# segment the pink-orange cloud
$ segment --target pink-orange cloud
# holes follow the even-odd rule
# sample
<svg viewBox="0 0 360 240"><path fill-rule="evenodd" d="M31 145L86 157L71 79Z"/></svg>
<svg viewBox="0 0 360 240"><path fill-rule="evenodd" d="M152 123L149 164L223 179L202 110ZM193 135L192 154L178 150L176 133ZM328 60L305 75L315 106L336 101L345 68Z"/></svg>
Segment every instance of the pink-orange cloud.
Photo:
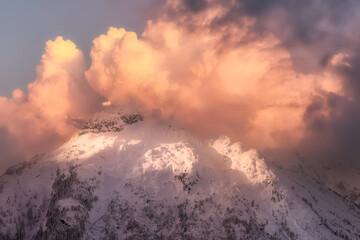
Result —
<svg viewBox="0 0 360 240"><path fill-rule="evenodd" d="M35 81L28 86L28 94L24 93L20 89L16 89L13 93L13 97L9 99L5 98L0 98L0 126L6 129L11 136L16 139L18 146L18 152L22 152L27 159L35 154L50 150L67 138L70 137L77 128L80 120L85 121L88 116L99 108L100 98L88 85L84 75L86 64L84 57L81 51L77 49L74 43L61 37L57 37L54 41L48 41L40 64L37 69L37 77Z"/></svg>
<svg viewBox="0 0 360 240"><path fill-rule="evenodd" d="M86 75L91 87L114 104L126 104L130 102L140 105L149 112L159 108L165 118L174 118L182 124L207 137L211 137L221 134L226 134L236 139L243 141L248 145L260 148L272 148L287 145L295 146L304 135L305 129L303 114L315 95L325 92L341 93L342 89L341 83L337 77L327 73L323 75L307 75L295 72L288 51L280 46L280 42L270 33L249 42L234 44L248 37L249 30L255 22L253 19L244 18L243 28L225 29L221 32L212 32L205 26L218 12L210 11L199 19L197 25L204 25L193 32L177 26L174 23L160 20L149 23L142 37L138 38L135 33L127 32L123 29L110 28L107 34L96 38L91 52L92 64ZM228 37L228 46L222 45L225 32Z"/></svg>
<svg viewBox="0 0 360 240"><path fill-rule="evenodd" d="M106 34L101 35L94 40L91 52L91 65L89 69L82 53L71 41L60 38L47 42L44 55L37 69L37 77L25 93L18 89L13 92L13 97L9 99L0 97L0 128L4 139L11 139L12 148L19 148L25 157L29 157L39 152L49 151L69 137L80 127L82 122L99 109L102 102L117 105L132 105L138 107L146 114L161 112L161 119L173 119L203 137L214 137L224 134L260 150L271 149L289 149L303 147L314 152L308 145L317 146L317 142L325 136L333 136L330 130L324 135L321 131L326 124L335 118L334 127L343 125L341 109L351 100L344 76L332 70L340 68L350 76L352 65L348 60L350 57L348 53L339 52L328 60L328 66L320 73L307 74L295 71L290 51L273 33L263 30L259 33L253 30L259 25L256 17L246 16L236 16L236 21L230 21L227 17L232 18L228 5L223 6L217 1L206 1L204 6L191 5L191 9L186 11L181 0L165 2L165 9L173 9L174 17L165 14L159 18L149 22L141 37L124 29L110 28ZM329 141L320 146L321 151L337 143L329 137Z"/></svg>

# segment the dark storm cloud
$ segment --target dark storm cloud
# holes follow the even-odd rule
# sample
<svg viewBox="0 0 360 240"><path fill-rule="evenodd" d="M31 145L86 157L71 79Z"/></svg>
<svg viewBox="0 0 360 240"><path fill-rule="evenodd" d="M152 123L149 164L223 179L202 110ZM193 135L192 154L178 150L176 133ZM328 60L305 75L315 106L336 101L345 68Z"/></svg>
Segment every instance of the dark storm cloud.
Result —
<svg viewBox="0 0 360 240"><path fill-rule="evenodd" d="M310 159L320 161L323 163L327 163L331 162L349 164L354 163L358 164L360 160L359 158L360 152L359 144L360 136L360 110L358 101L349 100L343 97L329 93L327 96L321 97L317 97L312 104L308 106L307 110L304 115L304 121L307 127L307 134L302 141L299 146L300 151Z"/></svg>
<svg viewBox="0 0 360 240"><path fill-rule="evenodd" d="M356 98L359 102L360 100L360 41L359 43L360 38L358 38L356 42L348 47L349 51L349 56L345 59L344 60L349 64L347 65L342 65L336 68L336 70L342 77L347 88L348 92L348 94L352 94L354 98Z"/></svg>
<svg viewBox="0 0 360 240"><path fill-rule="evenodd" d="M360 164L360 72L360 51L355 42L344 49L351 50L350 55L343 60L348 64L332 68L341 78L344 89L344 96L340 96L333 93L326 93L322 96L317 96L309 106L304 114L304 121L306 124L308 132L306 137L302 141L300 148L311 156L326 161L331 160L335 162L340 162L349 164L353 163Z"/></svg>
<svg viewBox="0 0 360 240"><path fill-rule="evenodd" d="M215 31L219 28L231 24L242 24L241 17L246 16L256 17L258 23L253 27L253 31L261 38L263 31L269 31L275 34L289 50L291 54L296 70L304 72L316 72L320 69L326 66L331 56L347 46L353 41L349 35L349 31L358 31L355 26L350 26L353 24L360 5L360 1L350 0L341 1L335 0L305 0L301 1L295 0L238 0L234 1L222 0L209 1L183 0L181 5L177 6L175 9L171 7L167 9L169 17L193 28L191 15L198 13L216 5L224 7L228 10L221 17L215 18L211 24L211 28Z"/></svg>
<svg viewBox="0 0 360 240"><path fill-rule="evenodd" d="M193 12L197 12L201 11L207 7L207 1L205 0L184 0L184 4L186 8Z"/></svg>

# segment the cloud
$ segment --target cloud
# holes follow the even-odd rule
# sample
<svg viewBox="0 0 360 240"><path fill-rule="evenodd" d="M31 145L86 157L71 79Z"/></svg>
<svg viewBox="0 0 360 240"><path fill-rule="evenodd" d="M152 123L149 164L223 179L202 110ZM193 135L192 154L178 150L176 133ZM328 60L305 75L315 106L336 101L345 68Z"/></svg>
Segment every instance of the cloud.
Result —
<svg viewBox="0 0 360 240"><path fill-rule="evenodd" d="M291 145L295 146L304 135L306 127L302 117L313 97L324 92L332 92L341 94L341 84L336 76L329 74L322 75L295 73L288 50L280 46L280 41L271 33L264 34L262 38L257 38L250 42L243 40L247 38L255 22L247 17L242 19L244 25L233 29L229 28L218 32L209 31L207 24L217 13L212 12L196 20L198 25L203 24L203 28L199 28L195 31L188 31L170 22L161 20L150 22L142 37L138 38L135 33L127 32L123 29L110 28L107 34L95 39L91 54L92 64L86 75L91 87L114 104L135 103L149 112L160 110L165 118L172 118L203 136L212 137L222 134L226 134L249 145L262 149L267 148L274 148ZM227 39L235 44L221 45L225 34Z"/></svg>
<svg viewBox="0 0 360 240"><path fill-rule="evenodd" d="M130 102L140 105L149 111L160 109L164 118L173 118L208 138L218 134L226 134L266 153L277 152L283 157L285 152L299 152L314 162L339 162L356 163L358 154L355 142L360 135L352 129L357 128L357 117L358 81L356 45L360 35L356 27L359 20L356 10L359 5L357 1L303 1L299 2L278 0L260 1L254 0L222 1L212 0L202 1L170 0L160 2L160 17L149 23L143 35L139 37L122 29L112 29L95 40L92 52L92 66L86 73L90 85L112 103L123 104Z"/></svg>
<svg viewBox="0 0 360 240"><path fill-rule="evenodd" d="M104 105L134 105L149 114L155 113L163 119L172 119L189 128L203 137L214 137L225 134L265 153L275 153L279 156L286 156L285 152L299 151L312 161L345 162L349 164L357 163L358 150L356 143L360 136L358 125L360 113L358 109L360 85L358 79L360 66L358 42L360 33L357 28L360 19L356 11L358 5L357 1L299 1L271 0L267 1L249 0L203 0L199 1L185 0L158 0L159 8L156 18L149 22L142 36L121 28L110 28L108 32L94 39L91 54L91 65L89 69L82 53L71 41L60 38L47 42L41 62L37 69L37 78L28 88L27 93L15 89L12 99L0 98L0 124L5 130L2 139L13 139L26 157L42 151L49 151L69 137L80 127L81 123Z"/></svg>
<svg viewBox="0 0 360 240"><path fill-rule="evenodd" d="M334 73L338 76L343 86L343 94L341 95L331 92L325 92L315 97L305 112L303 118L306 125L306 133L299 146L299 151L303 152L310 159L319 159L323 164L340 163L344 166L352 167L359 164L359 158L360 152L358 146L358 140L360 137L359 125L360 119L360 111L359 107L360 101L358 76L359 70L359 51L354 51L353 55L336 54L331 61Z"/></svg>
<svg viewBox="0 0 360 240"><path fill-rule="evenodd" d="M18 144L5 127L0 126L0 153L1 151L0 160L0 174L2 173L2 169L4 169L10 166L19 162L23 159L23 155L22 157L21 154L20 148Z"/></svg>
<svg viewBox="0 0 360 240"><path fill-rule="evenodd" d="M160 11L165 12L166 18L177 23L179 25L191 29L202 28L193 20L205 13L217 9L222 9L221 13L216 16L208 23L212 31L218 31L229 26L240 26L243 24L242 17L248 17L256 19L256 22L251 29L252 37L262 37L262 33L271 32L280 40L282 45L287 48L291 55L295 70L308 73L313 72L318 72L327 65L328 61L331 57L349 46L355 45L360 33L358 29L359 15L357 10L360 6L359 2L355 0L344 1L330 0L323 0L317 1L311 0L299 1L277 0L269 0L265 1L259 0L205 0L195 12L193 10L193 5L188 3L198 1L176 0L170 0L163 4Z"/></svg>
<svg viewBox="0 0 360 240"><path fill-rule="evenodd" d="M89 87L84 76L86 65L82 52L76 48L75 44L58 36L54 41L48 41L40 64L37 69L37 77L35 81L28 86L28 94L24 93L20 89L16 89L13 93L13 97L9 99L5 98L0 98L0 126L4 126L8 134L19 144L18 150L27 159L38 153L51 150L66 139L71 136L78 127L77 122L80 120L86 120L90 114L98 110L102 99Z"/></svg>
<svg viewBox="0 0 360 240"><path fill-rule="evenodd" d="M194 11L193 6L194 1L176 0L163 1L159 11L163 13L162 20L172 22L185 31L198 33L206 29L208 33L222 36L218 44L222 51L229 50L242 46L246 46L250 42L256 42L265 37L270 33L279 41L279 45L288 52L294 72L308 79L313 76L336 80L338 87L334 89L328 88L323 89L309 85L309 95L303 98L302 103L306 106L297 112L301 122L299 130L301 136L292 149L285 146L279 149L270 148L269 152L298 151L311 162L338 163L349 166L359 163L356 143L360 136L357 130L358 126L359 85L358 76L360 53L358 45L360 34L359 28L360 16L358 12L360 2L353 0L346 1L326 0L315 1L311 0L300 1L272 0L265 1L259 0L204 0ZM283 141L286 145L289 139L289 131L273 131L272 137ZM239 38L230 33L247 25L250 21L254 22L248 29L244 37ZM295 93L301 92L301 88L295 89ZM279 153L280 158L284 158L284 153ZM278 110L268 110L273 114ZM296 83L301 85L301 79ZM278 117L279 122L284 118ZM291 159L288 154L285 158Z"/></svg>

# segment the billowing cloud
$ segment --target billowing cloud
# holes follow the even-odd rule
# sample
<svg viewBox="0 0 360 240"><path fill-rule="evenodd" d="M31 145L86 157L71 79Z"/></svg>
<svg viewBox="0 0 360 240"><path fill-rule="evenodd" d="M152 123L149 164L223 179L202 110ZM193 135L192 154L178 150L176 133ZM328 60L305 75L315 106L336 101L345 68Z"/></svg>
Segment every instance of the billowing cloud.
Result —
<svg viewBox="0 0 360 240"><path fill-rule="evenodd" d="M342 86L338 78L328 73L321 75L302 74L294 71L289 52L280 45L280 41L271 33L264 34L262 38L255 38L251 41L245 41L255 22L252 18L242 18L244 26L226 29L218 32L212 32L207 27L207 22L212 20L219 13L214 10L195 20L204 27L193 31L176 26L174 23L161 20L150 22L142 37L138 38L135 33L127 32L123 29L111 28L107 34L95 39L91 54L92 64L86 75L90 85L111 102L117 104L136 103L150 112L159 108L165 118L170 117L191 128L195 131L207 137L213 137L220 134L226 134L251 146L262 148L270 148L288 145L295 146L304 135L305 125L302 116L314 97L319 94L333 92L341 95ZM229 45L223 45L222 41L226 33Z"/></svg>
<svg viewBox="0 0 360 240"><path fill-rule="evenodd" d="M25 158L31 157L35 154L50 150L72 135L82 121L86 120L88 116L99 108L102 99L91 90L84 76L84 72L86 68L86 63L82 52L76 48L75 44L58 36L55 41L48 41L40 64L37 69L37 77L35 81L29 85L27 94L18 89L13 92L13 97L9 99L5 98L0 98L0 126L7 131L6 134L11 136L18 144L17 151L23 154Z"/></svg>
<svg viewBox="0 0 360 240"><path fill-rule="evenodd" d="M342 1L332 0L321 0L317 1L311 0L298 1L278 0L200 0L170 0L162 2L160 11L165 12L166 18L174 22L189 29L197 29L199 26L194 19L213 9L222 9L221 14L219 14L208 23L212 31L218 31L229 26L242 26L242 17L251 17L256 19L256 22L251 29L252 37L260 37L267 32L271 32L280 40L282 45L288 49L291 55L295 70L305 72L318 72L320 68L325 67L333 55L355 45L360 36L360 32L358 28L360 17L358 10L360 6L360 2L355 0Z"/></svg>
<svg viewBox="0 0 360 240"><path fill-rule="evenodd" d="M155 112L164 119L173 119L204 137L213 137L225 134L263 152L282 154L291 151L299 151L311 160L346 161L357 164L359 152L356 142L360 135L357 125L360 119L359 100L359 82L360 56L357 45L360 35L356 27L360 19L355 10L359 3L352 0L339 2L335 0L323 1L247 0L160 0L158 17L148 23L144 33L140 36L120 28L110 28L106 34L101 35L94 40L91 55L91 65L88 69L82 53L71 41L60 38L47 43L45 53L37 70L37 79L29 86L27 94L19 90L14 90L12 99L0 98L0 125L4 131L1 139L12 138L26 156L52 148L67 138L94 112L98 110L102 102L120 105L134 105L149 114Z"/></svg>
<svg viewBox="0 0 360 240"><path fill-rule="evenodd" d="M328 78L338 79L340 91L327 90L314 92L310 98L306 108L301 114L303 129L301 129L301 141L290 151L297 151L311 162L321 161L327 163L339 163L345 166L352 166L359 163L358 157L360 153L357 144L360 134L357 130L359 121L359 75L360 49L358 45L360 37L360 32L358 27L360 20L359 10L360 2L355 0L344 1L328 0L315 1L311 0L300 1L274 0L263 1L259 0L204 0L200 1L184 0L163 0L159 8L163 18L190 32L202 31L205 27L211 33L223 32L221 41L222 49L232 49L236 44L241 45L247 42L252 42L257 39L263 39L268 33L272 33L279 41L279 45L283 47L289 54L293 70L300 75L310 76L311 74ZM237 39L228 33L245 25L244 19L253 19L254 23L250 28L245 38ZM209 12L212 17L208 20ZM280 134L280 136L287 136L287 134ZM288 154L285 158L289 159Z"/></svg>

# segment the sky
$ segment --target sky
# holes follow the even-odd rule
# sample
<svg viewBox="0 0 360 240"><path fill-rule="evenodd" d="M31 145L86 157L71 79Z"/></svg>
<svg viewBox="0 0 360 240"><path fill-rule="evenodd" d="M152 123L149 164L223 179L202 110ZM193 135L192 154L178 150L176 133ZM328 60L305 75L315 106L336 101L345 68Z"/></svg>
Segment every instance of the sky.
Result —
<svg viewBox="0 0 360 240"><path fill-rule="evenodd" d="M122 0L78 0L72 1L68 0L58 1L36 0L31 1L21 0L14 1L10 0L2 0L0 3L0 30L1 34L0 43L0 95L9 97L14 89L19 88L26 91L26 86L36 78L36 67L40 60L46 41L61 36L72 39L84 52L88 57L90 51L92 39L102 33L105 33L110 26L126 28L136 32L141 33L146 23L146 8L143 8L150 2L147 0L136 0L132 1Z"/></svg>
<svg viewBox="0 0 360 240"><path fill-rule="evenodd" d="M266 157L296 164L300 157L311 164L324 166L333 165L350 168L360 165L360 149L358 145L360 137L360 40L360 2L356 0L265 0L168 0L130 1L77 1L48 2L2 2L0 18L2 35L1 41L0 122L0 166L6 166L41 152L50 152L68 139L95 113L102 110L105 105L131 105L146 115L151 115L162 120L171 120L189 129L202 138L215 138L221 135L227 135L235 141L240 141L246 148L255 148Z"/></svg>

